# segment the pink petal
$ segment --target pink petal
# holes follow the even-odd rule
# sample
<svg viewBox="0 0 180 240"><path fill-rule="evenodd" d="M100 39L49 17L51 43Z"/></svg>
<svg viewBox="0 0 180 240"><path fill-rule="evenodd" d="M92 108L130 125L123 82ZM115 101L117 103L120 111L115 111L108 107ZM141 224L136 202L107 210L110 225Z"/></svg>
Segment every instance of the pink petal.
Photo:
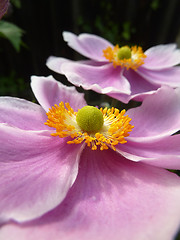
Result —
<svg viewBox="0 0 180 240"><path fill-rule="evenodd" d="M136 162L140 161L154 166L161 167L169 169L180 169L180 134L172 136L170 136L166 137L162 139L153 140L153 141L146 142L141 139L141 141L137 142L136 139L129 137L126 144L119 144L117 148L119 153L125 157L131 160Z"/></svg>
<svg viewBox="0 0 180 240"><path fill-rule="evenodd" d="M145 50L145 55L148 57L145 59L145 63L143 66L143 67L151 70L168 68L176 65L180 63L180 50L175 48L178 46L175 44L166 44L164 45L160 45L153 47L152 47L146 51Z"/></svg>
<svg viewBox="0 0 180 240"><path fill-rule="evenodd" d="M16 128L13 128L3 124L0 124L0 147L0 211L0 221L1 223L12 219L21 222L37 218L57 206L65 197L69 189L75 180L78 172L78 166L82 145L75 145L71 146L66 143L67 139L61 139L57 137L51 137L49 131L40 131L38 132L21 130Z"/></svg>
<svg viewBox="0 0 180 240"><path fill-rule="evenodd" d="M92 60L88 60L74 61L59 57L51 56L47 59L47 60L46 64L48 68L52 70L57 73L63 74L62 70L61 67L62 69L62 64L67 63L73 63L71 64L76 63L83 64L93 66L102 66L107 63L94 61Z"/></svg>
<svg viewBox="0 0 180 240"><path fill-rule="evenodd" d="M148 81L153 84L166 85L168 85L172 87L180 87L180 67L173 67L160 70L152 70L146 69L141 67L137 70L138 74L142 76L142 77Z"/></svg>
<svg viewBox="0 0 180 240"><path fill-rule="evenodd" d="M80 93L76 91L75 87L68 87L55 80L52 76L46 77L31 76L31 86L34 93L38 101L45 110L46 111L50 110L48 109L50 108L56 104L59 104L62 100L64 103L69 102L72 108L76 111L80 108L81 108L86 105L86 103L84 99L84 94ZM75 99L76 101L73 100Z"/></svg>
<svg viewBox="0 0 180 240"><path fill-rule="evenodd" d="M1 0L0 3L0 20L6 12L7 12L9 4L9 1L7 0Z"/></svg>
<svg viewBox="0 0 180 240"><path fill-rule="evenodd" d="M123 71L120 67L114 68L111 63L98 66L95 66L82 63L78 62L70 62L68 63L64 63L61 68L62 71L70 82L76 86L82 86L84 89L88 90L90 89L100 93L106 94L111 95L109 94L117 93L130 94L130 86L127 80L123 75Z"/></svg>
<svg viewBox="0 0 180 240"><path fill-rule="evenodd" d="M91 34L87 34L85 33L78 36L70 32L63 32L63 36L64 40L68 43L68 47L69 46L76 51L85 56L88 58L98 61L106 61L106 59L103 55L103 50L107 48L108 46L113 47L113 45L108 41L98 36Z"/></svg>
<svg viewBox="0 0 180 240"><path fill-rule="evenodd" d="M86 149L83 153L80 164L79 173L75 183L69 192L64 202L55 209L36 221L20 225L13 223L2 227L0 235L1 239L20 240L29 240L33 239L46 240L52 239L55 240L77 240L81 239L86 240L102 240L109 239L118 240L145 239L150 240L154 239L163 240L172 240L178 229L180 220L180 178L174 174L162 169L149 166L144 164L132 162L124 159L111 150L103 151L93 151Z"/></svg>
<svg viewBox="0 0 180 240"><path fill-rule="evenodd" d="M180 89L175 90L169 87L165 86L160 89L154 94L150 96L146 97L146 98L140 107L134 108L127 111L127 115L132 119L131 124L135 126L130 134L130 137L136 138L136 141L151 141L152 139L161 138L165 136L168 136L180 130Z"/></svg>
<svg viewBox="0 0 180 240"><path fill-rule="evenodd" d="M12 126L26 130L37 130L35 131L47 129L49 128L43 124L46 122L47 118L45 112L42 108L42 107L36 104L22 99L7 97L0 97L0 113L1 111L0 118L0 122L3 123L7 123Z"/></svg>
<svg viewBox="0 0 180 240"><path fill-rule="evenodd" d="M127 80L128 78L129 83L131 87L131 95L129 100L132 99L138 101L143 101L147 95L150 95L156 91L156 90L161 86L153 83L151 83L149 82L140 75L139 75L138 71L135 71L130 69L128 70L124 70L124 75ZM116 99L120 100L117 94Z"/></svg>

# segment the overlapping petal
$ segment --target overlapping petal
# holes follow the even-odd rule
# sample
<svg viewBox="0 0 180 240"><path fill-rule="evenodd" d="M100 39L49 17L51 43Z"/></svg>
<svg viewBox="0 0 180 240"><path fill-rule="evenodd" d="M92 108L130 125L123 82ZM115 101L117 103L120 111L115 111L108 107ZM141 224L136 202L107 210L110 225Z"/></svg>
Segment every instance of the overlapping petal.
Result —
<svg viewBox="0 0 180 240"><path fill-rule="evenodd" d="M115 240L124 239L128 240L135 239L141 240L145 239L149 240L153 239L164 240L168 240L173 239L174 233L178 230L180 219L180 207L179 203L180 197L180 179L176 175L165 170L138 163L134 163L125 159L111 150L103 151L93 152L87 147L83 152L80 163L79 173L75 183L69 192L63 203L55 209L39 219L28 223L19 225L14 223L2 227L0 235L1 239L21 240L40 239L47 240L52 239L56 240L60 239L67 240L81 239L88 240L98 240L111 239Z"/></svg>
<svg viewBox="0 0 180 240"><path fill-rule="evenodd" d="M180 89L175 90L167 86L164 86L151 96L149 96L145 99L140 107L134 108L127 111L127 115L132 119L130 124L134 125L133 130L129 136L134 138L134 141L153 141L154 139L161 138L165 136L169 136L173 134L178 131L179 131L180 127Z"/></svg>
<svg viewBox="0 0 180 240"><path fill-rule="evenodd" d="M148 163L148 164L164 168L175 169L180 169L180 135L170 136L178 131L179 131L180 125L180 89L175 90L169 87L163 87L154 94L146 98L140 107L128 110L127 113L132 119L131 123L135 126L127 139L127 143L122 145L120 143L117 147L118 152L124 156L128 159L135 161L140 161Z"/></svg>
<svg viewBox="0 0 180 240"><path fill-rule="evenodd" d="M128 81L130 85L131 93L129 96L126 96L126 99L122 98L118 93L113 94L115 95L108 94L111 96L117 99L121 99L121 101L127 103L132 99L138 101L143 101L146 97L147 96L152 94L161 86L156 83L148 81L144 81L143 77L140 75L138 71L135 71L131 69L128 70L124 69L123 74L124 76Z"/></svg>
<svg viewBox="0 0 180 240"><path fill-rule="evenodd" d="M119 145L117 148L119 153L121 154L128 159L138 162L139 161L144 162L151 165L163 168L172 169L176 169L180 170L180 136L179 134L177 135L169 136L162 139L157 139L153 141L147 141L149 142L144 141L138 142L133 138L128 138L128 142L127 143L123 145Z"/></svg>
<svg viewBox="0 0 180 240"><path fill-rule="evenodd" d="M44 77L32 76L31 79L31 86L36 98L45 111L48 111L54 104L58 105L61 101L65 102L69 102L72 108L76 111L80 108L81 108L86 105L86 103L84 99L83 94L76 91L74 87L68 87L55 80L52 76ZM76 101L73 100L76 99Z"/></svg>
<svg viewBox="0 0 180 240"><path fill-rule="evenodd" d="M98 66L95 66L87 64L75 63L70 62L68 63L62 64L61 68L63 75L64 73L71 83L72 83L76 86L81 86L85 89L91 89L100 93L104 93L105 94L117 92L125 94L130 94L130 86L127 80L123 75L123 71L121 68L115 69L113 68L111 64L102 65ZM117 80L118 77L118 82Z"/></svg>
<svg viewBox="0 0 180 240"><path fill-rule="evenodd" d="M89 58L97 61L101 61L106 62L106 60L103 56L103 49L105 49L109 46L113 47L113 45L108 41L98 36L91 34L81 34L78 36L70 32L63 32L63 37L64 39L70 47L83 55Z"/></svg>
<svg viewBox="0 0 180 240"><path fill-rule="evenodd" d="M177 67L173 67L159 70L154 70L154 71L147 69L141 67L138 71L137 69L138 74L140 75L146 80L152 84L167 85L173 87L180 87L180 67L176 66Z"/></svg>
<svg viewBox="0 0 180 240"><path fill-rule="evenodd" d="M152 47L145 51L146 56L148 56L145 59L145 63L143 66L143 68L145 68L153 70L160 70L162 69L171 67L180 63L180 50L178 49L176 44L163 44L165 45L160 45Z"/></svg>
<svg viewBox="0 0 180 240"><path fill-rule="evenodd" d="M11 127L6 124L0 124L0 145L4 147L0 147L0 223L7 221L11 219L21 222L37 218L60 204L65 197L69 189L75 181L78 171L78 167L81 150L81 145L75 145L73 146L67 145L66 140L52 137L49 131L29 131Z"/></svg>
<svg viewBox="0 0 180 240"><path fill-rule="evenodd" d="M72 62L73 64L73 61L60 57L51 56L47 59L46 64L48 67L50 69L57 72L58 73L62 74L62 72L61 67L63 63L67 63Z"/></svg>

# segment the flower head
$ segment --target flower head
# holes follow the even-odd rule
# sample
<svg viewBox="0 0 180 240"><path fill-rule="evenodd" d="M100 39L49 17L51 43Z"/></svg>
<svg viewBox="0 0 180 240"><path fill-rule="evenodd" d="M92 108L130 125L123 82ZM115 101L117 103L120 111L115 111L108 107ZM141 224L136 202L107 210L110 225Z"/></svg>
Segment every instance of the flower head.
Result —
<svg viewBox="0 0 180 240"><path fill-rule="evenodd" d="M119 66L124 67L128 70L130 68L134 70L135 70L144 63L144 58L145 60L146 56L143 52L141 47L134 46L132 47L124 46L120 48L119 47L117 44L114 48L108 47L102 51L105 58L109 60L109 62L112 62L114 67L115 67Z"/></svg>
<svg viewBox="0 0 180 240"><path fill-rule="evenodd" d="M78 93L74 87L66 87L56 81L51 77L37 77L33 76L31 85L34 93L41 106L21 99L6 97L0 97L0 221L5 224L1 227L0 239L25 240L36 239L43 240L54 239L71 240L82 239L87 240L91 239L98 240L108 239L119 240L119 235L123 239L172 239L179 227L180 215L180 181L179 176L163 168L180 169L180 134L174 135L180 129L180 97L179 90L175 90L166 86L160 89L154 94L146 98L141 106L121 113L116 109L99 109L87 106L82 94ZM121 140L117 139L116 152L111 142L104 142L108 149L101 150L102 145L100 139L96 136L100 143L95 151L88 144L87 139L94 138L97 133L108 139L121 138L120 129L125 133L121 134L125 139L133 125L134 127L125 144L121 144ZM67 142L77 140L79 144L69 144ZM100 121L96 125L94 119ZM82 136L83 140L79 140Z"/></svg>
<svg viewBox="0 0 180 240"><path fill-rule="evenodd" d="M75 112L73 110L68 103L64 104L62 101L59 105L52 107L47 114L48 118L47 122L45 124L56 129L56 133L50 134L54 136L58 136L61 138L69 136L74 139L66 142L69 144L78 144L84 142L93 150L97 150L97 146L100 146L100 150L108 149L110 145L112 149L116 150L114 146L120 143L122 144L127 142L124 138L128 136L128 132L132 130L133 126L129 123L131 119L127 116L124 116L126 110L119 111L118 109L114 108L109 109L105 108L100 110L95 107L91 106L86 106Z"/></svg>
<svg viewBox="0 0 180 240"><path fill-rule="evenodd" d="M91 89L99 93L106 94L121 101L126 103L133 99L141 102L146 97L154 92L162 86L167 85L171 87L180 87L180 67L175 65L180 64L180 50L176 48L176 44L167 44L155 46L150 48L144 52L143 52L141 47L133 46L134 47L113 45L105 39L92 34L81 34L78 36L69 32L64 32L63 35L64 39L68 44L72 48L91 60L79 61L71 61L67 59L55 57L50 57L47 62L47 66L54 71L65 75L70 82L77 86L81 86L87 90Z"/></svg>

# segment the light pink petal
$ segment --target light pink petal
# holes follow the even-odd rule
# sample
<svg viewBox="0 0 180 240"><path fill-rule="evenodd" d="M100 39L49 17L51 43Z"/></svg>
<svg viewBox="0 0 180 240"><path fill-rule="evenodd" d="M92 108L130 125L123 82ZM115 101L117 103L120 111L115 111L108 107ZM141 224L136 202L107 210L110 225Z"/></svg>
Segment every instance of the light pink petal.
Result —
<svg viewBox="0 0 180 240"><path fill-rule="evenodd" d="M168 68L176 65L180 63L180 50L176 48L178 46L175 44L163 44L165 45L160 45L153 47L152 47L146 51L145 50L145 54L147 57L145 58L145 62L143 66L143 67L151 70Z"/></svg>
<svg viewBox="0 0 180 240"><path fill-rule="evenodd" d="M170 169L180 169L180 134L172 136L170 136L166 137L162 139L153 140L153 141L146 142L142 140L138 142L134 140L135 139L131 137L127 138L127 143L123 144L119 144L117 148L119 153L129 159L133 161L139 161L144 162L151 165L165 168Z"/></svg>
<svg viewBox="0 0 180 240"><path fill-rule="evenodd" d="M145 79L151 83L154 84L164 85L168 85L172 87L180 87L180 67L174 67L168 68L161 70L151 70L140 67L137 71L139 75L140 75Z"/></svg>
<svg viewBox="0 0 180 240"><path fill-rule="evenodd" d="M52 56L51 56L47 59L46 63L47 67L52 70L58 73L62 74L61 68L62 64L67 62L71 62L72 61L65 58L58 57Z"/></svg>
<svg viewBox="0 0 180 240"><path fill-rule="evenodd" d="M89 90L93 90L100 93L106 94L121 93L126 94L130 94L130 86L127 80L123 75L123 71L120 67L114 68L111 64L107 64L99 66L95 66L77 62L71 63L73 62L68 62L70 63L64 63L61 68L62 71L70 82L76 86L82 86L84 89Z"/></svg>
<svg viewBox="0 0 180 240"><path fill-rule="evenodd" d="M87 57L88 58L98 61L106 61L106 59L103 55L103 50L107 48L108 46L113 47L113 46L110 42L106 40L101 37L91 34L83 33L78 36L70 32L63 32L63 37L70 47L81 54Z"/></svg>
<svg viewBox="0 0 180 240"><path fill-rule="evenodd" d="M66 102L70 103L71 107L76 111L80 108L81 108L86 105L86 103L84 99L84 94L80 93L76 91L75 87L70 87L66 86L55 80L52 76L44 77L32 76L31 79L31 86L34 93L38 101L45 110L46 111L47 111L55 104L59 104L62 100L65 104Z"/></svg>
<svg viewBox="0 0 180 240"><path fill-rule="evenodd" d="M168 136L180 130L180 89L175 90L169 87L164 86L151 96L146 97L146 98L140 107L134 108L127 111L127 115L132 119L131 124L135 126L130 134L130 137L136 138L136 141L147 141L158 138L161 138L165 136Z"/></svg>
<svg viewBox="0 0 180 240"><path fill-rule="evenodd" d="M53 70L53 71L58 73L63 74L63 73L61 68L63 63L72 63L72 64L76 62L77 63L93 66L102 66L107 63L101 62L99 62L91 60L85 60L75 61L69 60L65 58L58 57L52 56L50 56L47 60L46 64L49 69Z"/></svg>
<svg viewBox="0 0 180 240"><path fill-rule="evenodd" d="M61 139L57 137L51 137L49 131L41 131L37 132L21 130L16 128L13 128L3 124L0 124L0 175L0 223L5 222L11 219L21 222L37 218L57 206L65 197L69 189L75 180L78 172L78 164L82 145L75 145L71 146L66 143L67 139Z"/></svg>
<svg viewBox="0 0 180 240"><path fill-rule="evenodd" d="M52 239L55 240L77 240L81 239L86 240L103 240L107 239L118 240L130 240L134 239L139 240L150 240L154 239L163 240L168 240L172 239L178 230L180 219L180 178L172 173L162 169L149 166L144 164L131 162L125 159L111 150L97 152L87 148L83 153L80 164L79 174L75 182L63 203L58 207L40 219L22 225L12 224L2 227L0 234L0 238L11 240L29 240L33 239L46 240Z"/></svg>
<svg viewBox="0 0 180 240"><path fill-rule="evenodd" d="M45 112L42 108L42 107L37 104L21 99L9 97L0 97L0 122L3 123L7 123L10 125L26 130L37 130L35 131L48 129L48 128L44 123L46 122L47 118Z"/></svg>

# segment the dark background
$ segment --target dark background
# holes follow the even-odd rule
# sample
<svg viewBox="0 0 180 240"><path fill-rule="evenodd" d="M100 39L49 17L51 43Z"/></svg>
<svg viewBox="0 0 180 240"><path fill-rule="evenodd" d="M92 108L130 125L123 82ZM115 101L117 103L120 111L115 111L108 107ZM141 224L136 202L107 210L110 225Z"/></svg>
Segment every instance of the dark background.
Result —
<svg viewBox="0 0 180 240"><path fill-rule="evenodd" d="M62 38L62 33L64 30L73 32L77 34L84 32L92 33L104 37L114 44L118 43L119 45L130 44L134 44L141 45L144 50L154 45L165 43L178 42L180 37L180 0L114 0L110 1L106 0L90 0L92 1L80 0L19 0L21 4L19 8L12 3L8 12L3 20L11 22L24 30L21 47L18 53L7 39L0 38L0 95L6 95L22 97L26 99L32 100L33 98L29 85L31 75L37 75L46 76L52 74L59 80L68 85L68 83L65 77L57 75L48 69L45 64L46 60L50 55L54 55L73 59L77 59L78 55L66 45Z"/></svg>

